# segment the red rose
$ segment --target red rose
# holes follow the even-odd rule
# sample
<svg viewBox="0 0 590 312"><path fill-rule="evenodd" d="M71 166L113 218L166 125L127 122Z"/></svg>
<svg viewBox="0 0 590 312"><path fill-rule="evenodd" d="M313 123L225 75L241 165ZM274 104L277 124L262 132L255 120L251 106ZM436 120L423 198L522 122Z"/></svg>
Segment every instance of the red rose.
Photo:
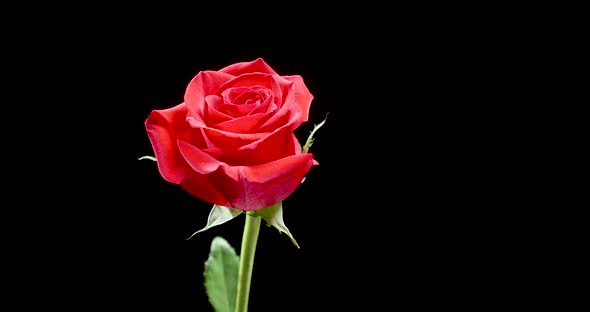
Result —
<svg viewBox="0 0 590 312"><path fill-rule="evenodd" d="M295 190L312 165L317 164L311 154L303 153L293 130L308 119L309 108L313 98L300 76L280 76L260 58L254 61L237 63L216 71L202 71L188 84L183 103L169 109L152 111L144 124L155 153L159 170L165 180L178 184L190 194L207 202L240 210L258 210L282 201Z"/></svg>

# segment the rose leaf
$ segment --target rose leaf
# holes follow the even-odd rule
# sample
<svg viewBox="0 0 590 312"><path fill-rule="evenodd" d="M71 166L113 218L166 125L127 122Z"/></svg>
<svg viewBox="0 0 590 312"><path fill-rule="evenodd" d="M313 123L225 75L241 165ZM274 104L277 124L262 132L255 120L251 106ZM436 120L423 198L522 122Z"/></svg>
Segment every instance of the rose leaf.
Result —
<svg viewBox="0 0 590 312"><path fill-rule="evenodd" d="M236 295L237 291L237 283L239 268L239 257L231 246L224 238L217 236L212 240L209 256L205 263L204 276L204 284L209 301L216 312L234 312L235 308Z"/></svg>

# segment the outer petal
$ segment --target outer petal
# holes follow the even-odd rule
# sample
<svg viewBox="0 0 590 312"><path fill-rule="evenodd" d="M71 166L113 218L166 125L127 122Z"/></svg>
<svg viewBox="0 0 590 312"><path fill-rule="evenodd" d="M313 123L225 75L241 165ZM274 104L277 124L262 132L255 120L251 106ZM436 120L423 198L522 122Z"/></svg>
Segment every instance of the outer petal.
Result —
<svg viewBox="0 0 590 312"><path fill-rule="evenodd" d="M312 154L301 154L293 155L260 165L252 166L230 166L215 159L199 149L179 139L178 144L180 152L195 173L183 181L181 185L186 191L199 198L209 202L243 210L258 210L283 200L293 192L314 163Z"/></svg>
<svg viewBox="0 0 590 312"><path fill-rule="evenodd" d="M196 172L200 174L205 175L217 170L223 163L196 147L182 140L178 140L177 143L179 151L182 156L188 165Z"/></svg>
<svg viewBox="0 0 590 312"><path fill-rule="evenodd" d="M235 187L236 192L234 197L229 198L229 207L242 210L258 210L284 200L300 185L303 178L313 164L313 156L310 154L300 154L285 158L269 163L257 166L240 168L240 179L236 182Z"/></svg>
<svg viewBox="0 0 590 312"><path fill-rule="evenodd" d="M193 196L200 199L210 203L219 205L223 206L227 206L228 202L222 193L210 182L206 176L194 172L181 182L180 185L184 190Z"/></svg>
<svg viewBox="0 0 590 312"><path fill-rule="evenodd" d="M304 83L302 77L298 75L291 76L283 76L281 77L290 81L294 82L295 86L295 103L301 108L302 114L301 118L301 122L304 122L308 120L310 106L312 101L314 97L309 91L307 87Z"/></svg>
<svg viewBox="0 0 590 312"><path fill-rule="evenodd" d="M224 188L226 183L219 183L219 180L228 181L236 181L239 179L238 168L230 166L214 158L198 148L181 140L177 140L178 148L183 157L194 172L188 179L184 180L181 186L188 192L196 197L214 204L218 204L226 206L228 203L228 198L232 198L233 188L229 189Z"/></svg>
<svg viewBox="0 0 590 312"><path fill-rule="evenodd" d="M284 126L271 133L267 134L259 139L243 145L235 150L224 150L224 154L221 158L227 163L233 165L253 166L269 162L296 154L295 145L292 141L294 136L288 126Z"/></svg>
<svg viewBox="0 0 590 312"><path fill-rule="evenodd" d="M259 72L277 75L277 74L261 57L255 60L250 62L241 62L230 65L220 70L222 72L236 76L246 73Z"/></svg>
<svg viewBox="0 0 590 312"><path fill-rule="evenodd" d="M304 154L299 154L290 156L264 164L253 166L241 166L240 175L246 182L255 183L268 183L285 176L302 165L309 163L313 163L313 154L309 153ZM301 176L301 180L304 176Z"/></svg>
<svg viewBox="0 0 590 312"><path fill-rule="evenodd" d="M189 140L191 128L185 120L187 112L186 105L183 103L169 109L152 111L145 122L147 133L156 156L158 168L163 178L169 182L178 184L188 176L192 171L183 159L177 148L176 141L179 137Z"/></svg>

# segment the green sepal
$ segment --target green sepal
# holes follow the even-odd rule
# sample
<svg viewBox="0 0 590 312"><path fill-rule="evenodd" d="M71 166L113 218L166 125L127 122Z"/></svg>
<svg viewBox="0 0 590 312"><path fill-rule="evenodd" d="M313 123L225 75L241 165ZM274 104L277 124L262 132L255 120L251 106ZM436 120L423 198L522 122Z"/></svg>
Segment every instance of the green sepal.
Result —
<svg viewBox="0 0 590 312"><path fill-rule="evenodd" d="M191 238L198 233L202 232L211 228L212 227L222 224L234 218L243 212L241 210L233 209L224 206L214 205L208 217L207 223L205 227L198 231L197 231L187 238L187 240Z"/></svg>
<svg viewBox="0 0 590 312"><path fill-rule="evenodd" d="M209 301L216 312L235 312L237 289L237 283L239 271L239 257L231 246L224 238L217 236L212 240L209 256L205 263L204 276L204 284Z"/></svg>
<svg viewBox="0 0 590 312"><path fill-rule="evenodd" d="M157 160L154 156L150 156L146 155L147 156L143 156L137 159L140 160L145 160L143 159L151 160L157 162Z"/></svg>
<svg viewBox="0 0 590 312"><path fill-rule="evenodd" d="M302 149L302 153L306 153L310 150L309 149L313 143L314 139L314 136L317 130L322 127L325 123L327 119L327 114L323 121L318 124L314 124L314 128L313 129L310 133L307 139L305 144Z"/></svg>
<svg viewBox="0 0 590 312"><path fill-rule="evenodd" d="M258 216L265 220L268 226L272 226L276 228L280 233L285 233L291 240L296 247L300 249L300 247L289 230L284 223L283 218L282 206L282 202L278 203L256 211L252 212L255 216Z"/></svg>

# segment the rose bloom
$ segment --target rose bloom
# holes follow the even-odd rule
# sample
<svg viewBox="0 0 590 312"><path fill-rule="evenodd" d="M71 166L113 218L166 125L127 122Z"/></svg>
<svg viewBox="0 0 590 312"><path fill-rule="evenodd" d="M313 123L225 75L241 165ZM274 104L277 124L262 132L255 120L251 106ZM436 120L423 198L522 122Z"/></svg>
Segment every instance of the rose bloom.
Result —
<svg viewBox="0 0 590 312"><path fill-rule="evenodd" d="M297 127L308 119L310 105L313 98L300 75L279 76L263 59L259 58L251 62L240 62L215 71L201 71L189 83L184 96L184 102L172 108L152 111L145 122L147 133L156 156L159 172L166 181L180 185L187 192L200 199L214 204L247 211L261 209L284 200L296 189L311 166L317 164L311 153L302 153L301 146L293 132Z"/></svg>

